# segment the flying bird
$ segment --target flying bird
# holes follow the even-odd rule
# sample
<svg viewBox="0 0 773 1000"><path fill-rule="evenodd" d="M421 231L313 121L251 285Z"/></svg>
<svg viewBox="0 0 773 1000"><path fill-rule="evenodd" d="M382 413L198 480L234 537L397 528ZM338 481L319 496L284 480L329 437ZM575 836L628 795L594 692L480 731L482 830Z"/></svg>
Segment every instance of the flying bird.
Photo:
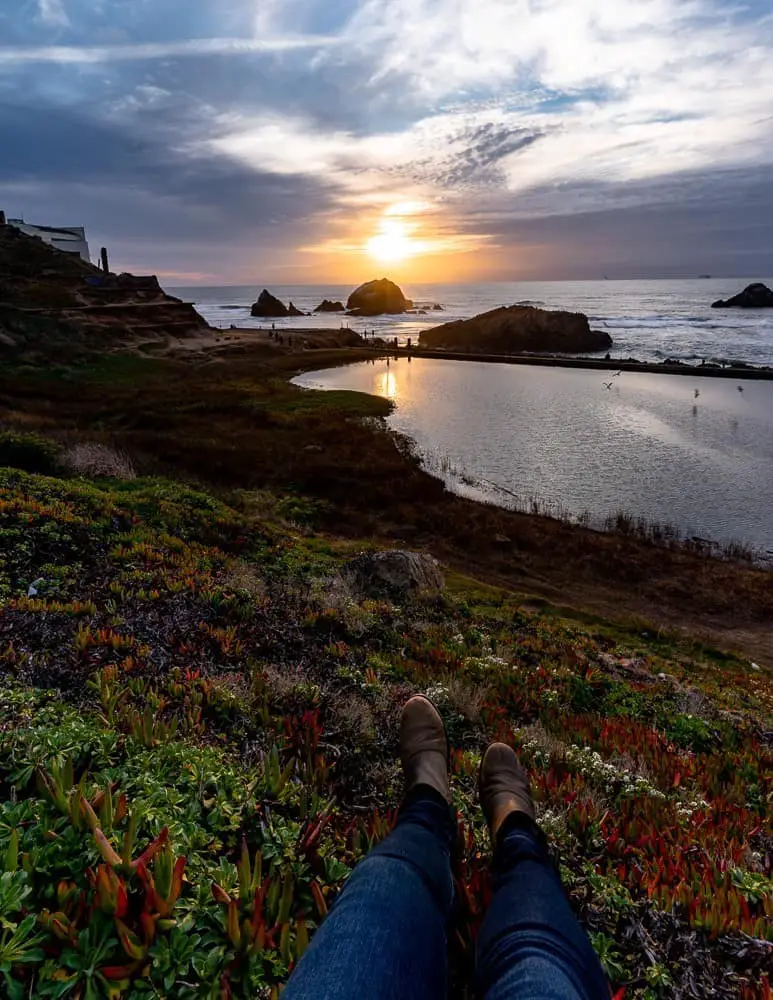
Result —
<svg viewBox="0 0 773 1000"><path fill-rule="evenodd" d="M612 390L611 389L613 385L612 381L608 382L603 383L604 387L608 390Z"/></svg>
<svg viewBox="0 0 773 1000"><path fill-rule="evenodd" d="M697 399L700 395L700 391L699 389L695 389L694 392L694 397Z"/></svg>
<svg viewBox="0 0 773 1000"><path fill-rule="evenodd" d="M744 387L743 386L739 386L737 387L739 392L743 392L744 391Z"/></svg>

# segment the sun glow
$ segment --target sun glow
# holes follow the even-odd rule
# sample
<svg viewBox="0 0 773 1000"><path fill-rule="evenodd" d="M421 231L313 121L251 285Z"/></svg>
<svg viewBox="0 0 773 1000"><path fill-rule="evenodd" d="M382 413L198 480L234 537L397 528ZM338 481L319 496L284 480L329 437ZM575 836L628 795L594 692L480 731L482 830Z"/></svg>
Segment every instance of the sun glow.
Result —
<svg viewBox="0 0 773 1000"><path fill-rule="evenodd" d="M384 218L380 225L380 232L366 243L366 250L373 259L386 263L398 263L416 255L420 250L420 244L411 238L411 227L400 219L390 218Z"/></svg>

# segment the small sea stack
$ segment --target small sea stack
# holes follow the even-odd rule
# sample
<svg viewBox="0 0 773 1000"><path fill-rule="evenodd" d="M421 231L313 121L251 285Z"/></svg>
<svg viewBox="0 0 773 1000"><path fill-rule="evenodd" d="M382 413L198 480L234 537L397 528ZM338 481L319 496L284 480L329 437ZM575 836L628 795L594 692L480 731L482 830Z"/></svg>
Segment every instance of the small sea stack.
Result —
<svg viewBox="0 0 773 1000"><path fill-rule="evenodd" d="M712 303L712 308L745 308L749 309L766 308L773 308L773 291L763 283L759 282L748 286L741 292L727 300L718 300Z"/></svg>
<svg viewBox="0 0 773 1000"><path fill-rule="evenodd" d="M326 313L341 312L345 311L345 307L342 302L325 299L312 311L315 313Z"/></svg>
<svg viewBox="0 0 773 1000"><path fill-rule="evenodd" d="M268 290L264 289L260 294L257 300L251 308L251 316L259 318L285 318L291 315L289 309L277 298L271 294Z"/></svg>

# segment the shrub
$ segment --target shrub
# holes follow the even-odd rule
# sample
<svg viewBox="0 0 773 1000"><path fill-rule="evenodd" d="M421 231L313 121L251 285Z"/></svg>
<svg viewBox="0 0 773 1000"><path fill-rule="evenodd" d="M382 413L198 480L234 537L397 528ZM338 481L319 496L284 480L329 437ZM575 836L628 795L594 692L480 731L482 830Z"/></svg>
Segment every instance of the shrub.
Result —
<svg viewBox="0 0 773 1000"><path fill-rule="evenodd" d="M693 715L686 714L676 716L667 728L667 734L670 740L680 747L697 752L709 752L716 744L716 737L713 729L705 720Z"/></svg>
<svg viewBox="0 0 773 1000"><path fill-rule="evenodd" d="M54 475L59 469L59 449L53 441L32 433L5 430L0 432L0 466L8 466L32 473Z"/></svg>

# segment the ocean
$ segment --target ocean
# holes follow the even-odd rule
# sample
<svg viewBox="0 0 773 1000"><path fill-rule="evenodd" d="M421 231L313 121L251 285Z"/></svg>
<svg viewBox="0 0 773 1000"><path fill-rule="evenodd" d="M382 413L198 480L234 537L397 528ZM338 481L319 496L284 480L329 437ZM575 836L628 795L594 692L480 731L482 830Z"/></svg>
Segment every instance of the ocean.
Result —
<svg viewBox="0 0 773 1000"><path fill-rule="evenodd" d="M277 329L336 328L343 324L359 332L367 330L384 337L397 337L401 345L410 337L415 342L421 331L454 319L467 318L500 306L518 303L586 313L593 328L606 330L613 339L612 357L657 362L670 358L696 364L711 360L740 361L760 365L773 365L773 310L717 310L710 308L714 300L731 296L756 280L773 286L773 278L751 278L513 282L466 284L403 284L403 290L425 314L356 319L340 314L321 314L275 321ZM193 303L204 318L217 328L267 326L267 321L252 318L249 312L263 285L211 287L169 287L167 291ZM286 303L292 301L299 309L310 312L325 298L346 302L353 285L272 285L269 290ZM444 311L431 311L437 303Z"/></svg>

